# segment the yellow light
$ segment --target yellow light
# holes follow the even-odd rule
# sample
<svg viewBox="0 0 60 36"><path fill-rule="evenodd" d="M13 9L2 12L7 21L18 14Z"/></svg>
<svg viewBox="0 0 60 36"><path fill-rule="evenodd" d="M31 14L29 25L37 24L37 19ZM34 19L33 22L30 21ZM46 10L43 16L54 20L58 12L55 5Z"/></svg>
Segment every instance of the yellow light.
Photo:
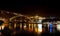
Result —
<svg viewBox="0 0 60 36"><path fill-rule="evenodd" d="M2 26L2 30L3 30L5 26L3 24Z"/></svg>
<svg viewBox="0 0 60 36"><path fill-rule="evenodd" d="M33 23L32 25L32 31L33 29Z"/></svg>
<svg viewBox="0 0 60 36"><path fill-rule="evenodd" d="M39 17L39 19L45 19L45 17Z"/></svg>
<svg viewBox="0 0 60 36"><path fill-rule="evenodd" d="M24 24L24 30L26 30L26 24Z"/></svg>
<svg viewBox="0 0 60 36"><path fill-rule="evenodd" d="M42 30L40 29L38 29L38 33L42 32Z"/></svg>
<svg viewBox="0 0 60 36"><path fill-rule="evenodd" d="M22 28L22 24L20 24L20 28Z"/></svg>
<svg viewBox="0 0 60 36"><path fill-rule="evenodd" d="M36 27L36 24L34 24L34 27Z"/></svg>
<svg viewBox="0 0 60 36"><path fill-rule="evenodd" d="M24 28L26 28L26 25L24 25Z"/></svg>
<svg viewBox="0 0 60 36"><path fill-rule="evenodd" d="M42 24L38 24L38 33L42 32Z"/></svg>
<svg viewBox="0 0 60 36"><path fill-rule="evenodd" d="M59 30L60 32L60 24L57 25L57 30Z"/></svg>
<svg viewBox="0 0 60 36"><path fill-rule="evenodd" d="M16 22L14 25L14 28L16 28Z"/></svg>
<svg viewBox="0 0 60 36"><path fill-rule="evenodd" d="M29 31L30 29L30 23L29 25Z"/></svg>
<svg viewBox="0 0 60 36"><path fill-rule="evenodd" d="M35 28L35 32L38 32L38 28Z"/></svg>

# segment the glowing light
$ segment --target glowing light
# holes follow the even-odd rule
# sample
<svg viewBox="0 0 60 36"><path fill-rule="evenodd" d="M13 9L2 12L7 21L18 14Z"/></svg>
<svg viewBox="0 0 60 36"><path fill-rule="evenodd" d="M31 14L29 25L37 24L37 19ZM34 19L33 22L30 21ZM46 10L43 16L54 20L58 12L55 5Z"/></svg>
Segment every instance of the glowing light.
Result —
<svg viewBox="0 0 60 36"><path fill-rule="evenodd" d="M30 23L29 25L29 31L30 29Z"/></svg>
<svg viewBox="0 0 60 36"><path fill-rule="evenodd" d="M42 24L38 24L38 33L42 32Z"/></svg>
<svg viewBox="0 0 60 36"><path fill-rule="evenodd" d="M42 23L42 20L39 20L38 23Z"/></svg>
<svg viewBox="0 0 60 36"><path fill-rule="evenodd" d="M45 17L39 17L39 19L45 19Z"/></svg>
<svg viewBox="0 0 60 36"><path fill-rule="evenodd" d="M22 28L22 24L20 24L20 28Z"/></svg>
<svg viewBox="0 0 60 36"><path fill-rule="evenodd" d="M57 30L60 31L60 24L57 24Z"/></svg>
<svg viewBox="0 0 60 36"><path fill-rule="evenodd" d="M32 31L33 29L33 23L32 25Z"/></svg>
<svg viewBox="0 0 60 36"><path fill-rule="evenodd" d="M26 28L26 25L24 25L24 28Z"/></svg>
<svg viewBox="0 0 60 36"><path fill-rule="evenodd" d="M35 32L38 32L38 28L35 28Z"/></svg>
<svg viewBox="0 0 60 36"><path fill-rule="evenodd" d="M36 24L34 24L34 27L36 27Z"/></svg>
<svg viewBox="0 0 60 36"><path fill-rule="evenodd" d="M26 30L26 24L24 24L24 30Z"/></svg>
<svg viewBox="0 0 60 36"><path fill-rule="evenodd" d="M50 26L50 32L52 32L52 30L53 26L52 21L49 26Z"/></svg>
<svg viewBox="0 0 60 36"><path fill-rule="evenodd" d="M14 24L14 28L16 28L16 24Z"/></svg>
<svg viewBox="0 0 60 36"><path fill-rule="evenodd" d="M2 26L2 30L3 30L5 26L3 24Z"/></svg>

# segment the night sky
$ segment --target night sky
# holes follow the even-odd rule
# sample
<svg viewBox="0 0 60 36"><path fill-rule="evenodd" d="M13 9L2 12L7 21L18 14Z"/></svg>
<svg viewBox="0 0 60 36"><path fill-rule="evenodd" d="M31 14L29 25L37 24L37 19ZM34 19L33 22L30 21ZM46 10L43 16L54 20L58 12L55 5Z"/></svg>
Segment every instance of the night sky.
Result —
<svg viewBox="0 0 60 36"><path fill-rule="evenodd" d="M0 5L1 3L0 8L2 10L6 10L7 11L20 13L26 15L32 16L36 15L43 16L59 16L60 18L60 6L59 1L50 1L52 0L46 1L41 0L39 1L7 1L9 2L5 1L0 1Z"/></svg>

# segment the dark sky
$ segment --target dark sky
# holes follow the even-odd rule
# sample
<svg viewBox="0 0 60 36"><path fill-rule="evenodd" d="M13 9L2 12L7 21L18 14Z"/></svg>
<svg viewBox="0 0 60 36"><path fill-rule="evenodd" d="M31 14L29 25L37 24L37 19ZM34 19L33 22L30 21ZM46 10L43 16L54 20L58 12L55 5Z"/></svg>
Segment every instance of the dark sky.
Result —
<svg viewBox="0 0 60 36"><path fill-rule="evenodd" d="M11 11L19 13L26 15L33 15L46 16L60 16L60 12L59 14L60 10L60 5L59 1L54 1L48 0L50 1L39 0L41 1L7 1L9 2L5 1L2 1L0 2L1 6L0 4L0 9L3 10Z"/></svg>

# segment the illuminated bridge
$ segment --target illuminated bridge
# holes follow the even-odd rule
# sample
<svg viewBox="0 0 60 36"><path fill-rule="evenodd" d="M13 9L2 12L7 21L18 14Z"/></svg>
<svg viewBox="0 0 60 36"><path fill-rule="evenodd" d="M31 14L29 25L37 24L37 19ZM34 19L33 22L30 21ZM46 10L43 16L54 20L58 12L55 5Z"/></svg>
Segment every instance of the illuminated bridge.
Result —
<svg viewBox="0 0 60 36"><path fill-rule="evenodd" d="M6 31L4 30L6 27L10 30L11 35L18 34L22 33L23 31L23 33L26 32L37 34L38 33L39 34L47 32L51 33L60 32L60 19L55 17L41 17L37 15L35 16L27 16L17 13L11 12L11 13L7 11L0 11L0 32L2 30ZM5 32L7 32L8 34L8 31ZM11 33L11 31L12 31L12 32ZM3 31L3 33L4 33L4 32ZM5 33L5 34L6 34L7 33Z"/></svg>
<svg viewBox="0 0 60 36"><path fill-rule="evenodd" d="M32 23L30 18L26 16L22 15L18 13L11 13L7 11L0 11L0 31L3 30L5 31L5 28L7 28L11 30L12 31L14 31L10 34L12 35L13 34L19 33L24 31L28 31L29 32L33 30L33 27L31 25L33 25L29 23ZM31 30L30 25L32 28ZM5 33L5 35L7 31L8 32L7 30ZM17 32L17 30L18 30L18 31ZM4 32L3 31L3 33L4 33Z"/></svg>

